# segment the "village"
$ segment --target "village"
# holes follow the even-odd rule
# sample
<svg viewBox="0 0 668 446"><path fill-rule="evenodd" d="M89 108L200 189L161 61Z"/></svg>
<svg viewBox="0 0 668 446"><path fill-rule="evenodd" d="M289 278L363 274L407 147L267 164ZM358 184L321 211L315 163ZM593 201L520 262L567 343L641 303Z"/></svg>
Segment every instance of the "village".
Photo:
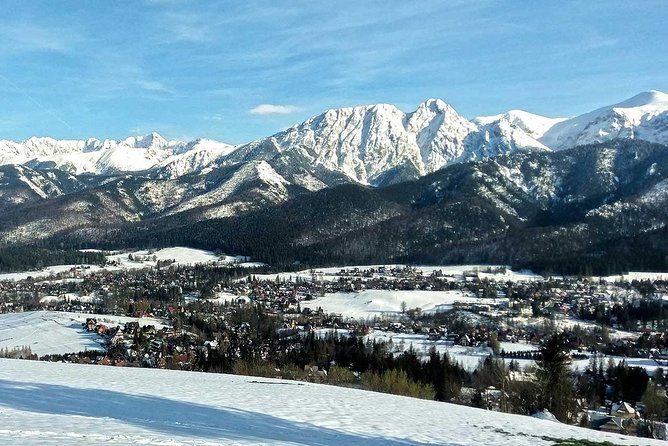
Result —
<svg viewBox="0 0 668 446"><path fill-rule="evenodd" d="M171 265L168 261L143 270L87 271L85 267L73 267L51 278L0 282L0 314L43 312L81 315L80 330L99 339L99 349L37 355L26 345L0 344L0 356L127 367L234 372L333 383L332 366L352 373L344 382L350 386L360 385L362 379L353 362L348 365L304 354L314 342L339 346L343 339L363 339L362 348L382 344L387 353L396 357L408 354L426 362L434 352L448 357L475 381L488 360L500 360L508 377L481 387L470 383L461 386L450 401L507 411L511 403L506 380L530 380L544 341L557 332L563 333L573 370L584 376L621 367L641 369L650 380L663 380L663 367L668 365L668 339L664 336L668 315L664 304L668 299L668 281L658 280L615 281L584 277L547 277L511 273L501 266L453 270L449 267L376 266L277 273L268 268L250 268L210 265ZM636 433L641 405L639 394L633 402L619 399L630 394L606 385L596 407L579 397L577 410L586 415L586 426L615 432ZM258 360L287 366L259 367Z"/></svg>
<svg viewBox="0 0 668 446"><path fill-rule="evenodd" d="M84 268L74 267L58 276L43 280L0 281L0 313L42 310L74 312L89 314L160 318L170 329L159 338L176 337L182 330L174 330L172 325L194 314L225 319L236 307L253 304L291 329L307 332L322 329L337 329L367 335L374 330L421 334L429 341L446 340L462 346L477 346L488 342L492 332L498 341L524 342L539 346L542 336L556 327L579 327L579 331L598 334L598 342L591 342L591 336L581 336L576 347L580 349L629 356L651 357L661 361L665 352L658 352L650 340L665 329L664 301L668 300L668 281L611 282L586 278L558 278L523 280L505 280L497 278L489 271L472 270L457 274L445 274L438 268L427 274L416 268L406 267L345 268L327 277L316 269L306 276L302 273L257 274L257 270L231 271L227 268L200 266L171 268L163 266L157 268L83 274ZM316 304L334 294L348 294L353 300L367 290L414 292L459 292L462 299L453 298L449 305L437 305L430 309L411 307L409 297L390 311L370 311L363 318L341 314ZM454 315L468 315L471 320L457 331L445 324ZM154 328L144 334L152 341L159 331ZM114 337L108 327L104 327L97 334ZM125 330L130 338L135 335L136 327L132 325ZM111 345L118 345L117 336Z"/></svg>

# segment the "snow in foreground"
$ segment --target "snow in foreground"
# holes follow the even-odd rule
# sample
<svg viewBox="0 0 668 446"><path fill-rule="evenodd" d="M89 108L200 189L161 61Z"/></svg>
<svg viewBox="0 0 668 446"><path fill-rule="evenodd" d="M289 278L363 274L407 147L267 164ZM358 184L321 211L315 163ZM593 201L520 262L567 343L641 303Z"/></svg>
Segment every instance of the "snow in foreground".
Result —
<svg viewBox="0 0 668 446"><path fill-rule="evenodd" d="M440 444L445 445L527 445L554 444L548 438L572 438L609 441L615 444L664 444L658 441L597 432L544 420L492 412L435 402L314 384L236 376L146 369L133 369L0 359L0 444L108 444L211 445L220 444L321 445L362 445L383 446Z"/></svg>

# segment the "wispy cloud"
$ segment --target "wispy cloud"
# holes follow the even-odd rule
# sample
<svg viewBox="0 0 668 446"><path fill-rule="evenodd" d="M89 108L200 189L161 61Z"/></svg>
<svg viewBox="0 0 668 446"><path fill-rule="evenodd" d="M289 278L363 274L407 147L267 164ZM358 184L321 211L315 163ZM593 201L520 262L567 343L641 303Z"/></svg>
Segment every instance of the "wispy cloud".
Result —
<svg viewBox="0 0 668 446"><path fill-rule="evenodd" d="M289 105L262 104L261 104L249 110L249 113L257 115L285 115L293 113L299 110L296 106Z"/></svg>
<svg viewBox="0 0 668 446"><path fill-rule="evenodd" d="M140 62L128 61L118 57L97 58L94 70L88 73L72 77L72 82L84 90L86 100L110 99L127 96L129 92L138 97L156 100L169 100L178 96L177 91L164 81L155 77L152 73L148 72Z"/></svg>
<svg viewBox="0 0 668 446"><path fill-rule="evenodd" d="M70 130L74 130L74 128L58 114L52 110L46 107L40 102L37 100L24 89L15 84L12 80L1 74L0 73L0 78L6 82L14 88L18 92L22 94L26 98L35 106L43 112L62 124Z"/></svg>
<svg viewBox="0 0 668 446"><path fill-rule="evenodd" d="M5 23L0 29L0 40L2 44L3 51L17 53L23 52L40 51L59 53L68 53L74 51L74 47L81 40L69 30L65 29L59 29L25 23L13 23L8 26Z"/></svg>

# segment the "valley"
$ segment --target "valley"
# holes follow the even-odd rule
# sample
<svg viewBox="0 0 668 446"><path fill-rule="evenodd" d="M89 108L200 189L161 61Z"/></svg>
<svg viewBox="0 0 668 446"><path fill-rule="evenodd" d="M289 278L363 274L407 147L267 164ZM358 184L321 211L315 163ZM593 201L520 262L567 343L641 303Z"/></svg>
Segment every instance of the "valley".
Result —
<svg viewBox="0 0 668 446"><path fill-rule="evenodd" d="M668 297L668 274L637 273L605 277L543 276L498 265L436 266L383 265L340 267L282 272L248 258L175 247L154 251L102 252L107 264L54 266L38 272L0 275L0 355L6 358L137 368L180 370L185 380L189 371L251 375L287 384L319 383L414 396L524 415L534 415L539 399L527 405L525 389L540 379L545 343L558 333L569 353L566 362L576 384L573 389L584 401L556 411L559 419L605 430L598 421L618 419L610 405L621 398L641 408L649 388L648 379L663 382L666 351L662 334L668 319L665 302ZM416 380L425 390L393 390L373 381L379 368L410 374L398 379ZM557 422L556 436L526 437L532 441L555 441L560 438L608 438L583 431L564 433L570 428ZM1 392L7 396L5 413L15 418L13 398L26 393L13 384ZM609 388L606 392L582 390L590 384L592 367ZM638 419L624 421L624 434L642 431L645 412ZM21 414L7 434L17 435L25 420ZM194 424L186 429L191 441L203 434ZM87 377L105 376L91 365ZM135 442L140 438L121 436L116 441ZM440 379L427 371L436 367L441 371ZM93 424L100 413L87 414ZM69 427L65 424L57 435L65 435ZM134 416L119 422L134 424ZM42 409L26 406L28 413ZM45 435L39 428L32 435ZM508 395L498 397L499 388ZM437 436L430 441L447 441ZM76 386L66 392L78 393Z"/></svg>

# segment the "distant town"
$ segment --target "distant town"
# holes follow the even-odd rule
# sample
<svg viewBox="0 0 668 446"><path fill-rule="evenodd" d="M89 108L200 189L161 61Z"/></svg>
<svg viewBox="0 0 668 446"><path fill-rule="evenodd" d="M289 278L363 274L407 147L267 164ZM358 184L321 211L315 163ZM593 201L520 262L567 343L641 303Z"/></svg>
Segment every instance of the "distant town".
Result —
<svg viewBox="0 0 668 446"><path fill-rule="evenodd" d="M0 281L0 357L128 367L141 367L231 373L327 383L447 401L495 410L546 417L601 430L666 439L666 399L664 367L668 366L668 280L660 274L640 274L615 277L540 276L526 272L514 272L502 266L441 267L379 266L316 269L297 272L275 272L268 265L210 261L193 265L171 259L158 260L150 254L122 254L124 264L138 263L136 268L117 268L120 255L103 269L78 264L47 277L37 275ZM98 347L71 351L43 351L39 339L57 339L65 329ZM546 379L557 379L566 401L539 392ZM10 327L32 325L36 333L16 339Z"/></svg>

